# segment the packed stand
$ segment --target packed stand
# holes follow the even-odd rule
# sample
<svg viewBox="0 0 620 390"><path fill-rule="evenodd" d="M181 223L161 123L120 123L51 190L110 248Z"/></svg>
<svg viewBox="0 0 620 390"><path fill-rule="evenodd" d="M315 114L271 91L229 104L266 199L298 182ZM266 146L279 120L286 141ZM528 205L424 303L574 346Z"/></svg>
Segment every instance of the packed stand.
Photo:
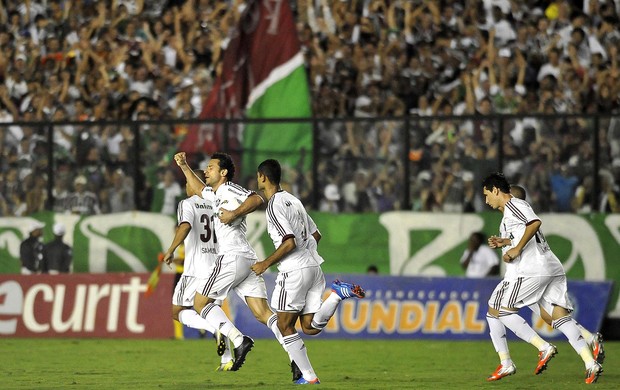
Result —
<svg viewBox="0 0 620 390"><path fill-rule="evenodd" d="M377 136L385 126L385 121L362 120L368 118L409 114L410 203L415 211L472 212L486 210L479 187L481 177L497 169L501 142L504 171L513 183L525 186L535 210L561 212L620 211L617 201L620 179L619 120L605 115L598 121L601 171L594 173L593 154L594 119L570 117L551 119L526 116L531 113L550 114L618 114L620 83L618 79L618 58L620 1L557 2L524 0L446 1L389 1L347 2L320 0L313 3L299 2L299 33L307 53L316 115L323 117L354 117L363 119L347 124L331 122L321 127L322 156L336 156L320 163L320 177L324 177L322 209L345 211L385 211L399 206L397 202L384 202L384 177L389 171L392 185L401 195L405 181L400 155L381 156L377 149L381 142ZM370 200L353 205L345 199L352 177L366 175L364 187ZM503 120L503 137L499 137L500 121L483 117L492 114L517 114L525 117ZM388 149L397 153L402 144L402 134L396 125ZM600 193L594 202L588 189L595 174L600 178ZM442 117L452 115L477 117L457 120Z"/></svg>
<svg viewBox="0 0 620 390"><path fill-rule="evenodd" d="M292 2L307 63L315 116L319 118L355 118L351 120L319 121L320 159L318 169L321 210L336 212L385 211L403 209L403 188L408 183L413 210L459 212L485 210L478 186L481 176L497 166L498 144L502 143L504 168L511 181L524 185L537 211L619 211L617 184L620 180L620 120L603 116L599 123L601 169L598 175L601 191L592 210L593 154L593 120L571 117L556 119L525 117L503 122L503 139L499 139L499 122L479 117L453 120L429 116L550 113L590 113L617 114L619 102L618 59L620 1L557 2L524 0L444 1L369 1L301 0ZM138 209L169 213L180 192L179 179L168 171L171 158L188 126L161 124L161 119L196 119L210 90L231 30L243 7L242 1L189 0L33 1L18 2L0 1L0 123L70 121L85 125L53 125L54 162L53 199L47 198L48 126L13 125L2 129L0 215L25 215L45 209L82 214L104 213ZM140 125L140 154L135 153L135 134L130 125L97 125L100 120L149 121ZM307 187L292 185L303 199L310 199L307 173L290 170L286 177ZM140 157L140 171L135 172L136 155Z"/></svg>

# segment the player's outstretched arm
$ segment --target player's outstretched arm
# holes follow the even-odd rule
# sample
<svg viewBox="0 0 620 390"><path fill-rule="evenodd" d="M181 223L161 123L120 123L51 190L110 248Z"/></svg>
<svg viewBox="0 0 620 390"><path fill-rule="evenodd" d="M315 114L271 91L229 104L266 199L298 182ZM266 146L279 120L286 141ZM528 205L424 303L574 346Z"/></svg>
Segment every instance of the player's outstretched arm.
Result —
<svg viewBox="0 0 620 390"><path fill-rule="evenodd" d="M219 217L221 222L225 224L229 224L236 219L252 212L258 208L264 201L262 197L255 193L250 196L234 210L227 210L223 208L220 209Z"/></svg>
<svg viewBox="0 0 620 390"><path fill-rule="evenodd" d="M205 184L187 164L185 152L177 152L174 157L176 163L181 169L185 177L188 184L192 190L193 193L200 195L202 191L206 186Z"/></svg>

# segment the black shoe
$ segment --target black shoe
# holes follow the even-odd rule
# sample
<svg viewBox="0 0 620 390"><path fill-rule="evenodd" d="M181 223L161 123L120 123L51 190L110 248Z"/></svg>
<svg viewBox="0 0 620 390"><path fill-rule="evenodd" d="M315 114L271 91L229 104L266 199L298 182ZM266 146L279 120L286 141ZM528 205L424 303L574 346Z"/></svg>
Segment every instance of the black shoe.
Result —
<svg viewBox="0 0 620 390"><path fill-rule="evenodd" d="M291 364L291 371L293 376L292 381L295 382L301 378L303 377L302 373L297 365L294 361L291 361L290 366Z"/></svg>
<svg viewBox="0 0 620 390"><path fill-rule="evenodd" d="M238 347L234 348L234 356L235 360L233 365L231 371L236 371L242 366L249 351L253 348L254 340L248 336L244 335L242 344Z"/></svg>
<svg viewBox="0 0 620 390"><path fill-rule="evenodd" d="M227 345L227 338L218 330L216 330L214 336L216 343L216 349L218 356L222 356L224 353L226 349Z"/></svg>

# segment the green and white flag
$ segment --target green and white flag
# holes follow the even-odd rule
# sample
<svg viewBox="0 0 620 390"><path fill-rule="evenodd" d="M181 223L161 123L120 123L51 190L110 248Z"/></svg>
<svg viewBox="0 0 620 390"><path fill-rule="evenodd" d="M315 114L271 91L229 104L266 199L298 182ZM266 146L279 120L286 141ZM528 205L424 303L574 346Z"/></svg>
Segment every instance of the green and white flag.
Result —
<svg viewBox="0 0 620 390"><path fill-rule="evenodd" d="M254 176L256 167L265 158L278 158L283 165L298 166L308 169L312 161L303 156L311 156L312 144L312 123L306 119L312 116L308 82L302 53L291 9L287 0L255 0L248 1L235 32L224 52L222 70L204 107L200 118L241 118L256 119L279 118L297 118L303 120L280 122L271 124L252 122L243 128L229 128L231 136L227 141L234 157L241 158L241 175L236 177L236 181ZM202 141L190 131L184 143L186 150L202 151ZM241 155L237 157L233 151L237 148L241 149Z"/></svg>

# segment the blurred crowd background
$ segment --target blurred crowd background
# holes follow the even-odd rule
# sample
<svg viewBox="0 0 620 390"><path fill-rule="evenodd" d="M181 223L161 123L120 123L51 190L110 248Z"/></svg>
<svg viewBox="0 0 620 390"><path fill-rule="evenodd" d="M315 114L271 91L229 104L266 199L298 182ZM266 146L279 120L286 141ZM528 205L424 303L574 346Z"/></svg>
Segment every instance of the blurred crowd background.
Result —
<svg viewBox="0 0 620 390"><path fill-rule="evenodd" d="M486 210L479 185L482 176L501 167L512 183L524 185L537 212L619 212L620 178L620 82L619 78L620 0L547 1L525 0L291 0L311 88L318 149L315 173L292 166L285 167L286 187L318 210L333 212L383 212L393 210L472 212ZM172 214L185 191L171 160L188 128L187 121L198 117L220 68L222 53L245 5L243 1L189 0L35 0L0 2L0 216L21 216L45 210L87 215L145 209ZM253 171L236 180L252 189ZM53 161L53 190L48 192L48 168Z"/></svg>

